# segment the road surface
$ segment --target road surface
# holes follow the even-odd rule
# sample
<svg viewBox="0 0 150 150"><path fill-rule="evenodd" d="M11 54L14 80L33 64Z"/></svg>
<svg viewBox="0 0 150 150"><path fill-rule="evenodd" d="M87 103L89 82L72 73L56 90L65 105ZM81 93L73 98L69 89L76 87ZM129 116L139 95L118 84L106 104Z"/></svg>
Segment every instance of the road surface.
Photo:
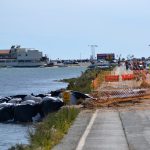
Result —
<svg viewBox="0 0 150 150"><path fill-rule="evenodd" d="M119 108L107 108L97 109L93 111L85 112L86 111L81 112L71 128L70 129L68 133L61 142L61 143L56 146L53 150L149 150L150 148L150 100L145 100L144 103L135 105L132 108L128 107L125 109Z"/></svg>
<svg viewBox="0 0 150 150"><path fill-rule="evenodd" d="M63 139L59 145L55 146L53 150L150 150L150 100L141 100L141 103L135 104L131 106L127 107L105 108L97 109L93 111L82 111L70 129L68 133ZM114 74L132 73L130 70L126 71L124 66L115 68ZM125 83L128 85L131 85L131 83L126 81Z"/></svg>

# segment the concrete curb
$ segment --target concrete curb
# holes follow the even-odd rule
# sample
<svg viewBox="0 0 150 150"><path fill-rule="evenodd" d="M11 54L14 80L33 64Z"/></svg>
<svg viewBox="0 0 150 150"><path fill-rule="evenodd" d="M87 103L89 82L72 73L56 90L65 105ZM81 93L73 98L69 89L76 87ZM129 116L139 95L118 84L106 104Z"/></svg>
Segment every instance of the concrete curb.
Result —
<svg viewBox="0 0 150 150"><path fill-rule="evenodd" d="M87 126L88 125L93 113L93 111L91 110L84 110L80 112L80 113L71 127L68 132L64 137L61 142L52 149L53 150L75 150L78 144L80 139L84 132Z"/></svg>

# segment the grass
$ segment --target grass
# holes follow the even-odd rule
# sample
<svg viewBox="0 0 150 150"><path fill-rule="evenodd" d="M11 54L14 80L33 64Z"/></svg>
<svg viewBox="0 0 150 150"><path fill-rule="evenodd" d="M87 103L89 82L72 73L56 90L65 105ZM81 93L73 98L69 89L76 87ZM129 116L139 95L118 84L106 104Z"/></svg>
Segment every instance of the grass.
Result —
<svg viewBox="0 0 150 150"><path fill-rule="evenodd" d="M10 148L9 150L48 150L53 149L51 148L60 142L60 141L67 132L70 127L77 116L80 110L78 108L70 107L63 107L63 108L58 111L59 112L49 114L43 121L35 125L35 129L34 131L32 130L29 131L29 145L25 146L17 144L17 145Z"/></svg>
<svg viewBox="0 0 150 150"><path fill-rule="evenodd" d="M100 81L104 80L104 74L106 74L106 72L110 71L110 69L108 70L103 70L96 68L98 69L89 69L84 72L80 77L76 78L66 79L62 80L63 82L67 82L69 83L67 89L70 90L78 91L84 93L90 93L92 89L91 86L92 80L94 80L98 75L100 80Z"/></svg>
<svg viewBox="0 0 150 150"><path fill-rule="evenodd" d="M31 144L24 146L26 145L17 144L17 145L10 148L9 150L48 150L53 149L51 148L60 142L60 141L67 132L73 122L77 116L80 110L78 108L70 107L63 107L63 108L59 110L60 111L54 113L50 113L43 121L35 125L35 129L34 131L32 130L29 131L29 143ZM104 76L109 73L110 73L110 70L90 69L91 70L86 70L81 76L77 78L67 79L62 80L63 82L67 82L69 83L67 89L70 90L78 91L84 93L90 93L92 90L91 84L92 82L95 78L99 78L99 81L100 83L104 81Z"/></svg>

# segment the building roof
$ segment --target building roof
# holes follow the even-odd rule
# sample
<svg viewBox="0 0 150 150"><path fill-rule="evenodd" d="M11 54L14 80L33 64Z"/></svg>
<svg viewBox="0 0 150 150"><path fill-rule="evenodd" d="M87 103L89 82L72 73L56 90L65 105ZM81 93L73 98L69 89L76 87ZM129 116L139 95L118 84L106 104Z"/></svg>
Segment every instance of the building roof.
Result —
<svg viewBox="0 0 150 150"><path fill-rule="evenodd" d="M10 52L10 50L0 50L0 54L9 54Z"/></svg>

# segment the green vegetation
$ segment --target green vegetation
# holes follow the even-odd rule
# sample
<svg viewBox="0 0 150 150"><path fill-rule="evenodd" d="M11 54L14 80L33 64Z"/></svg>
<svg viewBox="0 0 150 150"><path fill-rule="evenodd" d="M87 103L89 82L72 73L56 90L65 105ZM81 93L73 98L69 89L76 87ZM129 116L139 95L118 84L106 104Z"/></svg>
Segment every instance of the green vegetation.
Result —
<svg viewBox="0 0 150 150"><path fill-rule="evenodd" d="M63 107L63 108L59 110L60 111L54 113L50 113L42 122L36 124L34 128L36 130L30 130L29 133L29 145L27 145L17 144L17 145L10 148L9 150L49 150L54 146L60 142L60 141L67 132L73 122L77 116L80 110L80 109L72 107ZM86 93L90 93L92 88L91 87L92 80L95 80L97 77L98 84L99 84L104 81L104 79L105 75L110 73L110 69L108 70L103 70L96 68L98 69L89 69L84 72L81 76L77 78L67 79L62 80L63 82L67 82L69 83L67 89L81 92Z"/></svg>
<svg viewBox="0 0 150 150"><path fill-rule="evenodd" d="M16 146L10 148L9 150L37 150L35 149L42 150L49 150L54 146L60 142L60 141L67 132L69 128L77 116L80 110L78 108L70 107L63 107L63 108L59 110L60 111L54 113L50 113L43 121L35 125L35 130L33 131L34 130L29 131L29 138L30 144L26 146L21 145L17 144Z"/></svg>
<svg viewBox="0 0 150 150"><path fill-rule="evenodd" d="M72 90L77 91L84 93L90 93L92 88L91 87L92 80L93 80L99 75L100 75L99 79L102 80L103 80L102 76L103 76L105 72L105 75L107 71L108 72L107 70L103 70L96 68L98 69L89 69L84 72L80 77L76 78L67 79L61 80L64 82L68 82L69 84L67 88L68 90Z"/></svg>
<svg viewBox="0 0 150 150"><path fill-rule="evenodd" d="M69 84L67 88L68 90L72 90L81 92L86 93L90 93L91 91L91 84L92 80L96 78L96 75L100 73L100 70L99 69L95 69L89 70L91 69L87 70L81 75L81 76L77 78L65 79L62 81L66 82L70 83Z"/></svg>

